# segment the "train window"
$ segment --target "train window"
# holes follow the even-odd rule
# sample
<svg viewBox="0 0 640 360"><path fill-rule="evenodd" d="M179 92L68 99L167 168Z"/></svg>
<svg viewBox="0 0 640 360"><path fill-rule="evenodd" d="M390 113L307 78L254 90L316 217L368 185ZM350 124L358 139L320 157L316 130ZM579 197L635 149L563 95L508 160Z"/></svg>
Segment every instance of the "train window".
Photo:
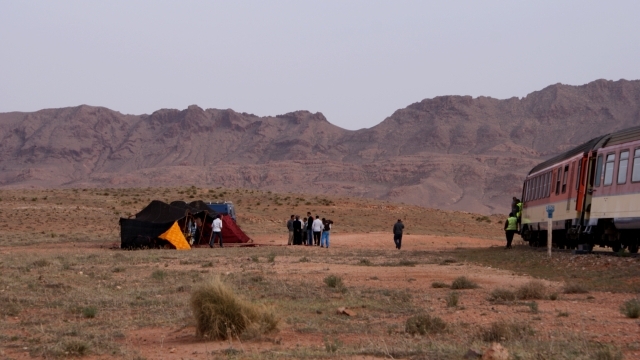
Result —
<svg viewBox="0 0 640 360"><path fill-rule="evenodd" d="M537 198L538 181L538 177L537 176L533 178L532 200L536 200Z"/></svg>
<svg viewBox="0 0 640 360"><path fill-rule="evenodd" d="M640 181L640 149L635 149L634 154L633 166L632 173L632 182L636 182Z"/></svg>
<svg viewBox="0 0 640 360"><path fill-rule="evenodd" d="M621 151L620 154L620 158L618 166L618 173L617 184L622 184L626 183L629 157L629 151L627 150L625 151Z"/></svg>
<svg viewBox="0 0 640 360"><path fill-rule="evenodd" d="M544 196L545 198L549 196L550 184L550 172L547 172L545 175L545 185Z"/></svg>
<svg viewBox="0 0 640 360"><path fill-rule="evenodd" d="M561 167L559 168L558 169L556 179L556 184L555 191L556 195L559 195L560 190L560 186L562 169Z"/></svg>
<svg viewBox="0 0 640 360"><path fill-rule="evenodd" d="M564 194L566 191L567 182L569 169L569 165L565 165L564 170L562 184L562 193Z"/></svg>
<svg viewBox="0 0 640 360"><path fill-rule="evenodd" d="M603 155L599 155L597 158L596 166L595 183L595 187L599 187L601 182L602 171L603 167Z"/></svg>
<svg viewBox="0 0 640 360"><path fill-rule="evenodd" d="M609 186L612 184L613 180L613 175L615 159L615 154L609 154L606 158L606 162L604 168L604 186Z"/></svg>

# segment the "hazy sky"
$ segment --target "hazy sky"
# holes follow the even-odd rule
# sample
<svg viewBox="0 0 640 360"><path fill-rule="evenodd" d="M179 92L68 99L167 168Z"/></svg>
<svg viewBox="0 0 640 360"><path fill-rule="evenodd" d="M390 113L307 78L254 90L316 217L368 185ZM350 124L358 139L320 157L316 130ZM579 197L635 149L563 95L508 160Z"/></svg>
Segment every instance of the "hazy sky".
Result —
<svg viewBox="0 0 640 360"><path fill-rule="evenodd" d="M0 112L21 111L86 104L106 107L128 114L150 113L161 108L184 108L194 103L204 108L229 108L258 115L275 115L297 110L321 111L331 123L350 129L374 126L398 109L426 98L453 94L503 98L520 97L555 83L579 85L598 79L640 79L640 1L372 1L111 1L22 1L0 0Z"/></svg>

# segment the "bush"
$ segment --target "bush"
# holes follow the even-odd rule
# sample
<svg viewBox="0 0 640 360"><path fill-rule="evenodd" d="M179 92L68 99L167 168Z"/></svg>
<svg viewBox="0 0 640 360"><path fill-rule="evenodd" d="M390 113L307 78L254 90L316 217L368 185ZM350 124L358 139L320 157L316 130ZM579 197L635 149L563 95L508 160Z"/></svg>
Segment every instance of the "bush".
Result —
<svg viewBox="0 0 640 360"><path fill-rule="evenodd" d="M512 291L506 289L498 288L492 291L490 295L490 300L493 301L515 301L516 297L516 294Z"/></svg>
<svg viewBox="0 0 640 360"><path fill-rule="evenodd" d="M412 335L421 334L419 335L424 335L428 333L437 333L444 332L446 328L446 324L441 318L437 317L432 317L429 315L421 314L410 317L406 320L405 327L406 332Z"/></svg>
<svg viewBox="0 0 640 360"><path fill-rule="evenodd" d="M91 306L87 307L86 307L81 310L82 314L85 318L95 318L95 317L97 314L97 310L95 307Z"/></svg>
<svg viewBox="0 0 640 360"><path fill-rule="evenodd" d="M370 260L366 259L362 259L359 261L359 265L367 266L371 266L372 264Z"/></svg>
<svg viewBox="0 0 640 360"><path fill-rule="evenodd" d="M231 337L237 337L249 330L254 333L264 333L275 330L279 321L272 310L248 302L240 298L224 283L220 279L216 278L193 291L190 301L191 309L196 321L196 336L212 339L227 339Z"/></svg>
<svg viewBox="0 0 640 360"><path fill-rule="evenodd" d="M630 299L621 305L620 310L626 317L631 318L639 318L640 316L640 301L637 299Z"/></svg>
<svg viewBox="0 0 640 360"><path fill-rule="evenodd" d="M498 342L521 339L529 335L533 335L533 331L527 324L509 323L502 321L492 323L489 327L481 330L480 333L480 337L483 341L490 342Z"/></svg>
<svg viewBox="0 0 640 360"><path fill-rule="evenodd" d="M479 287L476 283L468 279L464 276L463 276L456 278L453 282L451 286L452 289L474 289Z"/></svg>
<svg viewBox="0 0 640 360"><path fill-rule="evenodd" d="M457 292L452 292L445 298L447 307L455 307L458 305L459 295Z"/></svg>
<svg viewBox="0 0 640 360"><path fill-rule="evenodd" d="M578 284L568 284L563 288L563 292L566 294L583 294L588 293L588 290L583 287L582 285Z"/></svg>
<svg viewBox="0 0 640 360"><path fill-rule="evenodd" d="M324 282L328 287L335 288L339 288L343 286L342 279L339 277L334 275L330 275L324 278Z"/></svg>
<svg viewBox="0 0 640 360"><path fill-rule="evenodd" d="M88 354L89 350L89 344L86 343L82 341L72 341L65 344L64 345L64 350L66 354L66 355L77 356L83 356Z"/></svg>
<svg viewBox="0 0 640 360"><path fill-rule="evenodd" d="M299 262L303 263L305 262L309 262L309 259L305 256L303 256L303 257L299 259Z"/></svg>
<svg viewBox="0 0 640 360"><path fill-rule="evenodd" d="M445 283L440 281L436 281L431 284L432 286L432 288L447 288L451 287L449 285Z"/></svg>
<svg viewBox="0 0 640 360"><path fill-rule="evenodd" d="M161 270L155 270L151 275L152 278L156 280L164 280L164 279L167 275L167 273L165 271Z"/></svg>
<svg viewBox="0 0 640 360"><path fill-rule="evenodd" d="M45 259L39 259L41 260L37 260L32 263L33 267L46 267L52 264L47 260Z"/></svg>
<svg viewBox="0 0 640 360"><path fill-rule="evenodd" d="M267 261L270 263L274 263L275 261L276 254L274 253L270 253L267 257Z"/></svg>
<svg viewBox="0 0 640 360"><path fill-rule="evenodd" d="M527 283L521 286L517 289L516 294L517 298L521 300L539 300L545 298L546 290L544 284L539 281L535 280Z"/></svg>

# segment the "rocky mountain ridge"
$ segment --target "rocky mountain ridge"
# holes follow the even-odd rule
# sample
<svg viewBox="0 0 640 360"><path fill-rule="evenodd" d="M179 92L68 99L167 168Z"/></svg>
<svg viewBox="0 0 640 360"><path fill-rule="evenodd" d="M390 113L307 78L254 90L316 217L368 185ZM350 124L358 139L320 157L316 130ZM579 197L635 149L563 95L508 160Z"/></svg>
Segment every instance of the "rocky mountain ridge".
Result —
<svg viewBox="0 0 640 360"><path fill-rule="evenodd" d="M372 128L353 131L333 126L322 114L298 111L276 116L261 117L231 110L203 109L194 105L183 110L161 109L149 115L126 115L102 107L82 106L25 113L0 113L0 187L145 186L169 186L184 185L242 187L286 191L341 194L386 199L431 207L487 213L507 211L511 196L519 194L524 176L535 164L598 135L640 124L640 81L614 81L598 80L582 86L552 85L523 97L500 100L487 97L445 96L422 100L396 112Z"/></svg>

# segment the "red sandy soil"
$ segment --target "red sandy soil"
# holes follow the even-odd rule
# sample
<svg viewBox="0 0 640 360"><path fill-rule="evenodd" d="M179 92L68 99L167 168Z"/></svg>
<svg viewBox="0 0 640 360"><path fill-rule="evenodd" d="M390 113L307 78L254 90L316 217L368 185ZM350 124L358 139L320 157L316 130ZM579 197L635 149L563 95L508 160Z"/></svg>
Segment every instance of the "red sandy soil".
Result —
<svg viewBox="0 0 640 360"><path fill-rule="evenodd" d="M488 294L497 287L514 290L518 286L533 279L509 271L460 263L443 266L436 264L420 264L414 267L359 266L316 262L299 263L298 258L279 256L273 267L276 277L291 279L297 278L321 282L328 272L342 276L347 287L409 290L429 313L439 316L448 323L464 323L477 325L487 325L500 319L514 321L531 316L527 307L519 306L497 305L487 301ZM616 344L621 347L626 344L637 343L640 338L640 327L637 320L625 318L613 304L619 304L630 298L629 294L591 292L587 294L564 294L556 301L540 300L538 318L533 324L538 336L552 340L555 333L571 332L593 341ZM127 349L134 350L147 359L202 359L209 358L210 353L231 348L254 354L267 350L271 352L298 347L324 349L323 339L317 334L305 334L294 331L291 326L282 321L278 332L258 341L203 341L196 338L194 328L147 328L130 331L122 343ZM391 235L384 233L336 234L331 236L331 248L307 247L310 257L317 259L324 253L334 253L364 249L389 249L390 253L395 251ZM448 237L421 235L405 235L401 251L423 250L436 252L461 247L469 248L478 247L504 246L503 241L457 237ZM435 289L430 286L435 281L449 282L460 276L466 276L482 286L475 290L461 290L460 305L456 308L446 308L444 297L452 290L446 289ZM2 256L24 251L48 253L104 251L109 244L98 245L85 243L70 247L58 245L49 246L2 248ZM264 235L253 237L257 245L285 245L286 241L280 236ZM363 343L381 341L364 336L356 337L351 335L340 339L345 343ZM11 348L5 355L18 359L29 358L28 352ZM353 309L356 314L355 319L368 313L366 308ZM543 282L551 288L559 290L563 284L547 281ZM640 358L640 350L624 354L629 358ZM571 317L557 317L560 311L567 311ZM397 319L397 324L403 329L404 319ZM307 316L317 316L312 308ZM209 249L196 249L193 251L213 251ZM100 356L87 358L109 358Z"/></svg>

